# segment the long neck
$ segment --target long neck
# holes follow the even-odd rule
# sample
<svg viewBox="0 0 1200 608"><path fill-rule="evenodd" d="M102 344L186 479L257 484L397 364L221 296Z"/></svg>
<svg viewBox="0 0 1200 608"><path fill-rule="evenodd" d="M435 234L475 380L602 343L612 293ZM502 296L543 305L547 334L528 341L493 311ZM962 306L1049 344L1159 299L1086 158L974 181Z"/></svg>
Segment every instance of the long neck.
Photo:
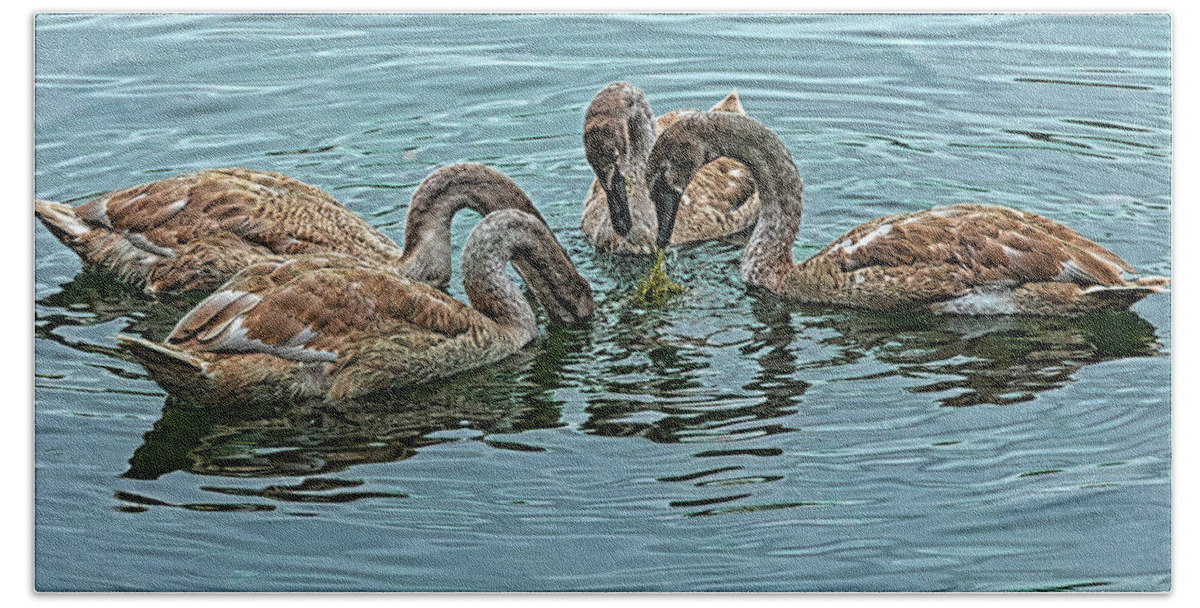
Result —
<svg viewBox="0 0 1200 608"><path fill-rule="evenodd" d="M758 190L760 201L759 217L742 255L741 274L746 283L777 290L785 277L793 268L792 248L798 234L802 213L802 183L797 169L786 147L770 130L753 120L730 114L713 114L711 121L720 129L705 139L715 148L717 156L726 156L742 162L750 168Z"/></svg>
<svg viewBox="0 0 1200 608"><path fill-rule="evenodd" d="M482 216L499 209L513 208L528 212L541 219L528 197L508 178L490 168L472 164L458 164L440 169L423 181L413 195L407 215L404 248L400 263L402 273L416 280L439 286L447 284L451 274L451 229L454 215L463 208L470 208Z"/></svg>
<svg viewBox="0 0 1200 608"><path fill-rule="evenodd" d="M587 282L577 271L544 222L528 213L510 209L490 213L473 229L464 246L462 267L464 288L474 308L490 318L511 335L519 348L536 337L536 321L531 307L519 288L509 278L505 268L511 261L552 322L575 322L591 316L594 304L591 289Z"/></svg>
<svg viewBox="0 0 1200 608"><path fill-rule="evenodd" d="M462 261L463 285L472 306L491 319L510 336L518 348L535 339L537 332L536 318L531 307L521 291L509 277L506 268L513 255L513 243L509 236L481 224L473 232L463 252ZM481 235L480 228L484 228L486 232Z"/></svg>

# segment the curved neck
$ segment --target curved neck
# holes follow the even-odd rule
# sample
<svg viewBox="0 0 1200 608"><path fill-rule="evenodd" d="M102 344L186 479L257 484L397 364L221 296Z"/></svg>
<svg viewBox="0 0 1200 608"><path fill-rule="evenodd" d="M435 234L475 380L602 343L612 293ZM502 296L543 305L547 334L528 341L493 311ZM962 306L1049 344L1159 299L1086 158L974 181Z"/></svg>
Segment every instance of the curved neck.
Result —
<svg viewBox="0 0 1200 608"><path fill-rule="evenodd" d="M532 341L537 333L536 316L522 292L509 277L506 268L510 260L553 322L570 322L591 316L593 305L590 286L577 272L564 251L541 219L517 210L502 210L487 215L471 232L464 247L462 258L462 270L464 289L473 307L491 319L511 336L518 348Z"/></svg>
<svg viewBox="0 0 1200 608"><path fill-rule="evenodd" d="M477 164L456 164L437 170L423 181L414 193L407 214L403 255L400 261L401 271L414 280L440 286L447 284L451 274L451 231L453 218L462 208L469 208L482 216L496 210L510 208L522 210L542 219L528 198L512 181L495 170Z"/></svg>
<svg viewBox="0 0 1200 608"><path fill-rule="evenodd" d="M493 239L481 246L464 250L462 259L463 285L472 307L491 319L502 329L506 331L518 348L533 340L537 334L536 318L531 307L521 291L507 275L506 268L512 256L512 243L497 239Z"/></svg>
<svg viewBox="0 0 1200 608"><path fill-rule="evenodd" d="M697 134L712 147L711 155L728 157L743 163L751 170L760 198L759 216L742 256L741 273L746 283L777 290L785 277L794 268L792 249L799 231L802 213L802 182L798 171L786 147L774 133L753 119L730 113L706 113Z"/></svg>

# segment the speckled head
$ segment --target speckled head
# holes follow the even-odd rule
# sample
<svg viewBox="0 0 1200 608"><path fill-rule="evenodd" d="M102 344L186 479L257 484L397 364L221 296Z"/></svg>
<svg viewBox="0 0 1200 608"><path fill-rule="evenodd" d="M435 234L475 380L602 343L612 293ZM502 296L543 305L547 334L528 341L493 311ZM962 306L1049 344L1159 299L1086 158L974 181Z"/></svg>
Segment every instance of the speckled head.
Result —
<svg viewBox="0 0 1200 608"><path fill-rule="evenodd" d="M658 223L657 245L663 247L670 243L677 209L684 191L698 170L719 157L727 157L745 164L751 172L763 203L758 226L764 225L763 218L778 212L767 200L795 206L797 222L801 185L798 172L789 152L777 135L753 118L736 112L709 111L685 115L659 136L647 162L646 176Z"/></svg>
<svg viewBox="0 0 1200 608"><path fill-rule="evenodd" d="M654 143L655 133L653 114L644 93L637 87L627 82L615 82L606 86L594 97L585 114L584 133L585 154L605 192L613 229L621 236L627 236L633 226L629 198L636 185L643 183L645 162Z"/></svg>
<svg viewBox="0 0 1200 608"><path fill-rule="evenodd" d="M463 249L463 281L472 305L489 316L510 318L523 317L528 314L518 309L525 307L524 299L508 280L503 269L510 260L552 322L573 323L587 319L592 315L594 307L591 287L575 268L567 254L544 223L529 214L513 209L489 213L471 232Z"/></svg>
<svg viewBox="0 0 1200 608"><path fill-rule="evenodd" d="M678 207L684 191L698 170L719 156L714 147L706 142L698 128L708 113L695 112L682 115L660 135L650 155L647 165L647 180L649 184L649 195L654 204L658 225L657 246L663 249L670 243Z"/></svg>

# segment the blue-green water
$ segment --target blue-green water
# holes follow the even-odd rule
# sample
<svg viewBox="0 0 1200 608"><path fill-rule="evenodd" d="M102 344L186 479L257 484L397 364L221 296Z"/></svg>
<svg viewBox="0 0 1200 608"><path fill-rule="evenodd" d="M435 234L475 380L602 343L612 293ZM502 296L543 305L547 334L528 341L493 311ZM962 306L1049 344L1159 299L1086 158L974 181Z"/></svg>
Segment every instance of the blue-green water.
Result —
<svg viewBox="0 0 1200 608"><path fill-rule="evenodd" d="M793 306L745 289L738 278L736 246L714 243L674 254L671 274L689 289L669 310L650 312L632 307L627 293L646 263L596 255L576 228L591 175L580 146L583 109L602 85L623 78L644 87L655 110L709 106L736 86L749 112L781 134L805 179L805 217L796 253L804 257L858 222L886 213L962 201L1007 204L1063 221L1148 273L1170 275L1171 114L1170 23L1166 15L879 16L41 15L36 20L36 197L70 202L199 167L241 166L280 171L323 188L399 241L412 188L433 168L456 161L481 161L505 171L530 194L599 296L591 326L553 330L510 361L376 409L345 411L308 405L216 414L176 403L112 347L118 331L161 338L184 310L138 299L100 274L83 273L75 256L36 225L36 587L42 590L1166 590L1170 579L1170 298L1151 296L1126 314L1081 320L902 317ZM464 213L455 223L456 247L477 219Z"/></svg>

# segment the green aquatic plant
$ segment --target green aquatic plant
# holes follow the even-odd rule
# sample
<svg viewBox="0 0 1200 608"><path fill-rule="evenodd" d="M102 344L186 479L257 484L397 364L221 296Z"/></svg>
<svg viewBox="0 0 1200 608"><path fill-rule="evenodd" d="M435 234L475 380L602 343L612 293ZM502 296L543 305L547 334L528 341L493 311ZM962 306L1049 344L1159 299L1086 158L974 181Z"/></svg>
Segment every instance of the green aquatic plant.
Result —
<svg viewBox="0 0 1200 608"><path fill-rule="evenodd" d="M662 249L657 249L655 263L648 273L635 285L634 294L634 303L647 308L664 308L672 297L685 291L683 286L671 280L664 270L664 253Z"/></svg>

